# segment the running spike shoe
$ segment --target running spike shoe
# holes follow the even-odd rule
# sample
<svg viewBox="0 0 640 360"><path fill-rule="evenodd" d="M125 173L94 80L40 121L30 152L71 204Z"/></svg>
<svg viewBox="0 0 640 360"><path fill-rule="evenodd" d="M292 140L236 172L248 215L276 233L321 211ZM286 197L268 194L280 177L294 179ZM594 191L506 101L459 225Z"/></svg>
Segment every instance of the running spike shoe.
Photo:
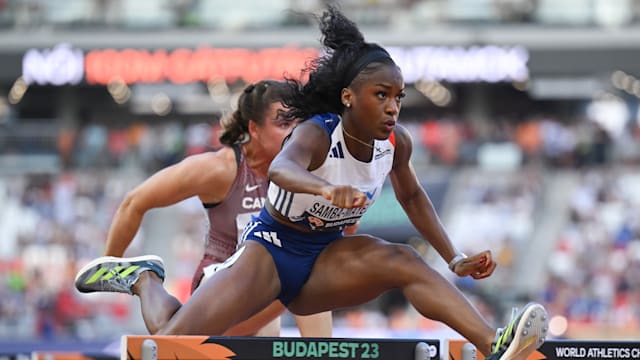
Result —
<svg viewBox="0 0 640 360"><path fill-rule="evenodd" d="M532 353L544 343L548 329L548 315L544 307L537 303L529 303L521 309L521 311L515 314L512 313L512 318L508 325L504 328L498 328L495 341L492 344L492 352L485 360L524 360Z"/></svg>
<svg viewBox="0 0 640 360"><path fill-rule="evenodd" d="M108 256L98 258L85 265L77 274L75 280L75 285L78 290L84 293L97 292L116 292L132 294L131 288L139 278L140 274L145 271L152 271L158 275L164 281L165 274L163 261L160 257L153 255L146 255L137 257L127 258L123 258Z"/></svg>

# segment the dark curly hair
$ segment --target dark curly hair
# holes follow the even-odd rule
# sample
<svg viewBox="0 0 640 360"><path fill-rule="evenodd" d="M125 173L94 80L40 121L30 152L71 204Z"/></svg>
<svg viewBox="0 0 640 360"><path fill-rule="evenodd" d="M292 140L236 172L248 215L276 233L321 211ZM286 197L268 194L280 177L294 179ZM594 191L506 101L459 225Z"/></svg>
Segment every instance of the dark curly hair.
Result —
<svg viewBox="0 0 640 360"><path fill-rule="evenodd" d="M259 124L264 124L266 113L271 105L276 102L282 102L284 97L290 92L290 88L285 82L272 80L264 80L254 84L250 84L245 87L238 100L237 109L228 116L221 119L220 122L223 131L218 140L223 144L230 145L237 143L241 143L249 140L248 131L249 121L252 120Z"/></svg>
<svg viewBox="0 0 640 360"><path fill-rule="evenodd" d="M333 4L327 8L318 19L319 25L322 35L321 42L325 51L324 55L312 60L302 72L310 74L305 85L298 79L286 78L287 84L292 88L289 96L284 98L283 102L287 108L285 116L291 119L299 119L303 121L316 114L328 112L341 114L345 108L341 101L341 92L343 88L350 86L357 86L360 75L372 72L377 69L383 64L395 64L386 51L378 44L365 42L364 37L354 22L344 16ZM374 61L361 60L372 54L368 59Z"/></svg>

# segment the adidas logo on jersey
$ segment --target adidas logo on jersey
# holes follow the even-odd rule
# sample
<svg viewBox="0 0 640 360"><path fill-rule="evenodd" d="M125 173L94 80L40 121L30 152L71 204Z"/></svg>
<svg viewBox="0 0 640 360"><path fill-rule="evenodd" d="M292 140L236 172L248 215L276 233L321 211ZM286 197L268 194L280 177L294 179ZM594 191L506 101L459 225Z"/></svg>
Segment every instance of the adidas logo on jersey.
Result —
<svg viewBox="0 0 640 360"><path fill-rule="evenodd" d="M337 142L335 146L330 149L329 157L332 158L339 158L344 159L344 154L341 142Z"/></svg>

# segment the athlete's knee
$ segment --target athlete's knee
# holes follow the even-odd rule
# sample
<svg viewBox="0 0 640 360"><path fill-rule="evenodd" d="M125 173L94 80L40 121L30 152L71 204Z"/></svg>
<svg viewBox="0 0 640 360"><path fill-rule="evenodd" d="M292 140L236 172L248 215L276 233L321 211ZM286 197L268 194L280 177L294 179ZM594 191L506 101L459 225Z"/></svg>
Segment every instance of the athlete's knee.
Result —
<svg viewBox="0 0 640 360"><path fill-rule="evenodd" d="M420 263L420 264L424 263L423 259L413 247L409 245L405 244L397 244L393 243L385 245L385 252L383 261L394 265L398 265L404 267L414 264Z"/></svg>

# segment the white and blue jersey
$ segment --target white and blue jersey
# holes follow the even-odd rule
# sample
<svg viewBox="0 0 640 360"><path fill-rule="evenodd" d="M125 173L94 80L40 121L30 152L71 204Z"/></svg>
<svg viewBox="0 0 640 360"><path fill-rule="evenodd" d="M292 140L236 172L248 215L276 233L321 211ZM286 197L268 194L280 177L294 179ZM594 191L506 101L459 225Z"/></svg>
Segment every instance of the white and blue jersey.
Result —
<svg viewBox="0 0 640 360"><path fill-rule="evenodd" d="M334 206L321 196L289 192L272 183L269 186L267 197L273 208L293 223L312 230L311 232L304 232L275 220L265 208L245 228L242 235L242 241L258 241L271 253L276 265L281 284L281 291L277 298L287 306L297 295L307 280L318 256L329 243L341 238L344 227L356 223L378 196L385 180L393 165L395 138L393 132L388 140L375 140L373 156L370 162L363 162L356 159L348 152L344 142L341 119L337 114L320 114L308 120L320 124L331 137L331 145L324 163L311 173L337 185L351 185L368 195L364 208L345 209Z"/></svg>
<svg viewBox="0 0 640 360"><path fill-rule="evenodd" d="M315 231L340 231L347 226L355 224L378 197L384 182L392 167L394 154L394 138L383 140L375 140L372 160L368 162L363 162L356 159L349 153L345 145L341 119L338 115L326 113L314 116L309 120L322 126L330 136L331 144L327 157L322 165L311 173L335 185L351 185L367 195L367 199L364 207L347 209L334 206L327 200L321 196L309 194L294 193L284 190L274 183L270 183L268 191L268 200L279 213L293 223Z"/></svg>

